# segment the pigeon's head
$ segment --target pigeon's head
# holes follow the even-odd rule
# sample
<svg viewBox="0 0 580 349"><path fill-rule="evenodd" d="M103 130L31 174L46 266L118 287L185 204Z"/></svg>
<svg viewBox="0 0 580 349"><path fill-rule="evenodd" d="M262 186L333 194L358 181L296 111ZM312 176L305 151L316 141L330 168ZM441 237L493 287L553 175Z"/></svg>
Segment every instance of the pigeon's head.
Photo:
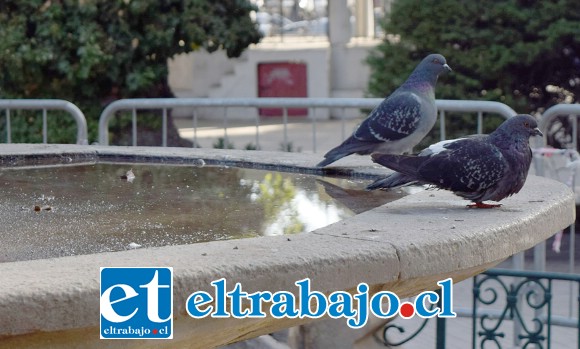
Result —
<svg viewBox="0 0 580 349"><path fill-rule="evenodd" d="M520 114L508 119L500 126L507 134L514 135L519 135L528 138L532 136L543 136L542 132L538 128L538 124L536 119L530 115L526 114Z"/></svg>
<svg viewBox="0 0 580 349"><path fill-rule="evenodd" d="M439 54L431 54L426 57L423 60L420 64L421 69L434 75L438 76L442 73L447 72L452 70L446 61L445 57Z"/></svg>

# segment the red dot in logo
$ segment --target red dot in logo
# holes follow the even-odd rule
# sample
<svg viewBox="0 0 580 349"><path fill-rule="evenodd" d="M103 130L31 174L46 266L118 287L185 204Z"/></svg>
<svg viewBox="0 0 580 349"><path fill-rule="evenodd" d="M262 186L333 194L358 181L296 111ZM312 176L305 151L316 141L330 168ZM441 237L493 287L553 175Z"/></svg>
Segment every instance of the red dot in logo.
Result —
<svg viewBox="0 0 580 349"><path fill-rule="evenodd" d="M159 333L158 332L158 330L157 329L153 329L152 333L155 334Z"/></svg>
<svg viewBox="0 0 580 349"><path fill-rule="evenodd" d="M415 310L413 304L412 304L408 302L405 302L401 304L399 312L402 318L411 318L414 314Z"/></svg>

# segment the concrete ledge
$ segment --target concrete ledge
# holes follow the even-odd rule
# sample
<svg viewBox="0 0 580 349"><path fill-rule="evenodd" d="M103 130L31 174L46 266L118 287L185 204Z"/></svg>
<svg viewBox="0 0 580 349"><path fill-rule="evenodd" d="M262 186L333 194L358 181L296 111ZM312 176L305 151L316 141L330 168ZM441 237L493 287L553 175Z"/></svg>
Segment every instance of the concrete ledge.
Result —
<svg viewBox="0 0 580 349"><path fill-rule="evenodd" d="M466 209L466 202L446 191L423 191L312 232L291 237L283 236L224 241L0 264L0 347L71 347L98 348L104 344L99 338L99 266L172 266L174 270L174 339L167 341L116 340L105 343L110 348L152 347L209 348L272 332L276 330L308 322L300 319L190 319L186 313L185 302L190 293L201 290L214 291L209 282L225 277L230 285L241 281L245 291L296 291L295 281L310 276L313 289L326 293L340 290L354 291L359 283L367 282L373 293L388 289L403 298L436 287L436 281L449 277L459 281L489 268L512 255L535 245L572 223L575 218L574 195L568 187L553 180L531 176L520 193L503 201L503 208L487 210ZM370 178L388 170L370 164L368 157L350 157L345 168L320 170L313 167L322 156L290 153L201 149L35 145L5 145L0 151L0 164L5 167L20 165L32 153L48 158L60 158L72 163L87 163L102 161L129 162L155 159L159 162L188 164L201 158L206 162L249 167L294 170L315 174L340 173Z"/></svg>

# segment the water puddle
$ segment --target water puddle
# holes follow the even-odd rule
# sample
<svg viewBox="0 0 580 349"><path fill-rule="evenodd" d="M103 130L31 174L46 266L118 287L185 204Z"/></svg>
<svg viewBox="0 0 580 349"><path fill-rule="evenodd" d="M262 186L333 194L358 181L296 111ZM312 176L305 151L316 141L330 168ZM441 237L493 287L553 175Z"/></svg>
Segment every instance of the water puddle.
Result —
<svg viewBox="0 0 580 349"><path fill-rule="evenodd" d="M0 202L0 262L35 259L141 248L263 236L304 233L325 226L401 197L400 193L366 192L363 187L370 181L321 177L300 174L248 169L205 166L201 167L125 164L98 164L92 165L43 168L9 169L0 171L0 184L2 191Z"/></svg>

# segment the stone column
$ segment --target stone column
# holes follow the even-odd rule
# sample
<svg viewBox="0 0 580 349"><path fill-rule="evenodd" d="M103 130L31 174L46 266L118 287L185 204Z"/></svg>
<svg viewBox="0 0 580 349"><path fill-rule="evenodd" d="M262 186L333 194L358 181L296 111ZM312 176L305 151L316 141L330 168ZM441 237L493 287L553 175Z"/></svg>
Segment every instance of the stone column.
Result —
<svg viewBox="0 0 580 349"><path fill-rule="evenodd" d="M351 37L350 14L347 4L347 0L334 0L328 2L329 33L328 34L331 45L344 45L348 43Z"/></svg>
<svg viewBox="0 0 580 349"><path fill-rule="evenodd" d="M346 84L344 71L348 68L346 58L346 47L352 37L350 19L351 14L347 5L347 0L334 0L328 2L329 31L328 33L330 44L330 69L329 73L330 79L330 96L336 96L333 92L343 89Z"/></svg>
<svg viewBox="0 0 580 349"><path fill-rule="evenodd" d="M356 0L355 10L356 14L356 26L355 28L356 32L355 36L360 37L374 37L374 6L372 0Z"/></svg>

